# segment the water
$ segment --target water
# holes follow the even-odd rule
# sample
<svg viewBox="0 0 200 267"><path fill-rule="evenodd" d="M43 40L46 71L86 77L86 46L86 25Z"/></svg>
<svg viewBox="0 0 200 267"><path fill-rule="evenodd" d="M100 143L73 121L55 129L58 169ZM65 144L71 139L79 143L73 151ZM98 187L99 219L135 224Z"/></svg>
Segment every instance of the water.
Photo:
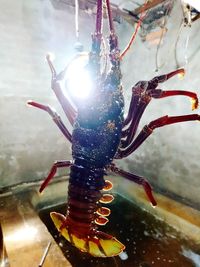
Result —
<svg viewBox="0 0 200 267"><path fill-rule="evenodd" d="M66 209L66 205L57 206L53 208L40 211L39 215L60 247L63 253L73 267L126 267L200 267L200 249L194 244L191 241L183 239L175 230L167 225L162 221L155 218L150 214L144 210L140 209L131 202L120 196L118 194L112 204L106 205L113 211L109 217L110 221L106 226L100 227L101 230L114 236L123 243L126 247L125 251L120 256L109 258L95 258L79 251L59 235L52 222L49 215L50 211L56 211L65 214Z"/></svg>

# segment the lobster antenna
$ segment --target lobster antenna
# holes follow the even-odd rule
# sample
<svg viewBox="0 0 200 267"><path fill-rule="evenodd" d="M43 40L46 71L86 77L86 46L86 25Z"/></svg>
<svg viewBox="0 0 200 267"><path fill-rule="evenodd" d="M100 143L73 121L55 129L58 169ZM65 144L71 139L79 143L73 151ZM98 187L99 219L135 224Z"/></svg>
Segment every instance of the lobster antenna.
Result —
<svg viewBox="0 0 200 267"><path fill-rule="evenodd" d="M77 0L75 0L75 27L77 42L79 39L79 23L78 19L79 15L79 1Z"/></svg>
<svg viewBox="0 0 200 267"><path fill-rule="evenodd" d="M75 28L76 36L77 40L75 44L75 48L78 52L82 52L83 50L83 45L79 40L79 0L75 0Z"/></svg>
<svg viewBox="0 0 200 267"><path fill-rule="evenodd" d="M137 33L143 21L146 16L145 9L146 6L149 1L150 0L146 0L146 1L143 6L142 10L141 15L138 22L135 30L127 46L121 54L120 56L120 60L122 60L122 59L128 51L130 48L132 44L135 39Z"/></svg>
<svg viewBox="0 0 200 267"><path fill-rule="evenodd" d="M97 0L97 8L96 23L96 34L101 34L102 28L102 0Z"/></svg>
<svg viewBox="0 0 200 267"><path fill-rule="evenodd" d="M113 33L114 33L114 26L112 18L111 7L110 9L110 4L109 0L106 0L107 13L108 13L109 24L110 32Z"/></svg>

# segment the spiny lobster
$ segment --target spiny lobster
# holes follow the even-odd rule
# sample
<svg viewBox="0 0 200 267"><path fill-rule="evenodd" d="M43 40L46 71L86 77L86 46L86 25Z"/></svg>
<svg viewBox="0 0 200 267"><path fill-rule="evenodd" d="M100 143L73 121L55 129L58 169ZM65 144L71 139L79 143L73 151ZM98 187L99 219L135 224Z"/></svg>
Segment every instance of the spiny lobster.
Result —
<svg viewBox="0 0 200 267"><path fill-rule="evenodd" d="M155 206L156 202L152 194L151 186L144 178L117 168L113 162L114 159L121 159L126 157L135 151L152 133L154 129L170 124L177 123L185 121L200 120L199 114L193 114L181 116L164 116L152 121L142 129L142 131L135 137L138 126L143 113L152 98L162 98L170 96L181 95L192 98L194 110L198 105L197 94L187 91L181 91L177 90L167 91L163 91L157 88L158 84L166 81L175 75L184 73L184 69L179 69L167 74L155 77L149 81L139 81L132 89L132 96L127 116L124 120L124 100L121 79L120 62L122 58L118 45L118 40L115 32L111 14L109 0L106 0L106 4L108 15L110 33L109 38L109 49L110 69L108 73L102 72L101 67L102 21L102 0L97 0L97 6L96 27L94 35L92 35L92 46L91 51L88 55L88 62L85 67L92 77L93 81L92 93L83 101L77 100L73 97L73 104L64 93L64 87L67 82L65 78L68 67L63 70L60 74L57 74L49 56L46 57L52 73L52 88L66 115L73 128L72 135L68 130L57 113L51 107L28 100L28 104L48 112L65 137L72 143L72 154L73 160L69 161L58 161L54 163L48 176L41 185L40 191L41 193L55 174L57 169L63 167L70 167L70 174L68 190L68 204L66 216L52 211L50 215L57 229L69 242L80 250L97 257L111 257L120 254L126 247L114 237L97 229L97 225L105 225L108 221L107 217L111 211L106 207L102 207L100 203L110 203L114 197L106 192L112 188L112 183L103 178L107 171L113 172L138 184L142 185L152 205ZM79 77L79 73L77 73L77 80Z"/></svg>

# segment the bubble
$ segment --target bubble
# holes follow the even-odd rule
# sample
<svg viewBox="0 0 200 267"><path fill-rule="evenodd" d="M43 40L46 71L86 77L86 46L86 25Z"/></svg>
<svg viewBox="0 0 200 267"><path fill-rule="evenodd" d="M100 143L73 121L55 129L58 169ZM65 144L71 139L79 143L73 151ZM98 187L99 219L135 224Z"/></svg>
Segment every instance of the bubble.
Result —
<svg viewBox="0 0 200 267"><path fill-rule="evenodd" d="M120 259L123 260L127 260L128 258L128 254L125 252L121 252L119 255Z"/></svg>
<svg viewBox="0 0 200 267"><path fill-rule="evenodd" d="M150 236L150 235L145 229L144 234L146 236Z"/></svg>

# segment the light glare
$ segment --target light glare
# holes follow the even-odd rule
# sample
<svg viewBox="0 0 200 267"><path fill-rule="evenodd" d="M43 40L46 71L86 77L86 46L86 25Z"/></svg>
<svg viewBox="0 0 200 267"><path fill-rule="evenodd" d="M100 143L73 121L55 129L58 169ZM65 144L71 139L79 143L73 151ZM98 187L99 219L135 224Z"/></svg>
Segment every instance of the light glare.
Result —
<svg viewBox="0 0 200 267"><path fill-rule="evenodd" d="M18 242L23 240L24 241L30 240L34 240L37 233L37 229L33 226L23 226L23 227L15 229L13 232L6 236L5 235L5 240L7 241L14 242Z"/></svg>
<svg viewBox="0 0 200 267"><path fill-rule="evenodd" d="M87 98L89 95L92 89L92 80L88 70L87 71L86 66L88 62L88 55L82 55L72 61L67 70L66 74L67 90L69 90L72 97L81 98Z"/></svg>

